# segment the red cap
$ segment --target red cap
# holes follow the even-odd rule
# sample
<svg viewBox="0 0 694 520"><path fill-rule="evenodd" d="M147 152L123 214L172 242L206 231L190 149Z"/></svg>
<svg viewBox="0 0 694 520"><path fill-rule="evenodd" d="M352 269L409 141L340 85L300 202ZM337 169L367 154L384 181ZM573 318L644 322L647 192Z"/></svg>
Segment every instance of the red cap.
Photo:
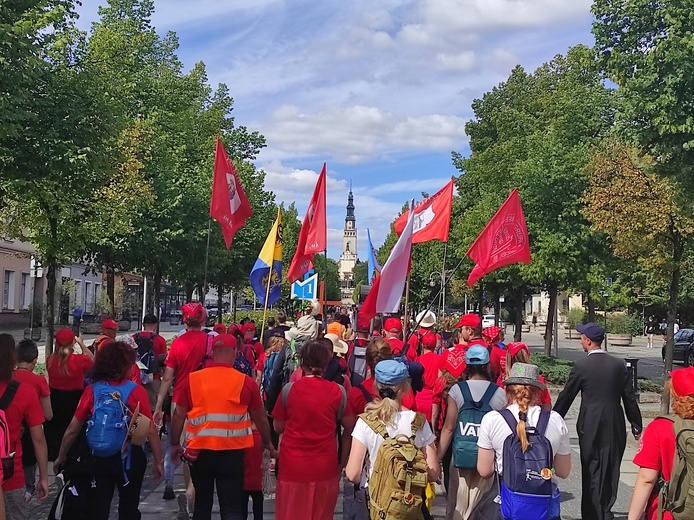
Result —
<svg viewBox="0 0 694 520"><path fill-rule="evenodd" d="M672 386L675 394L680 397L689 396L694 395L694 367L689 367L687 368L678 369L671 372Z"/></svg>
<svg viewBox="0 0 694 520"><path fill-rule="evenodd" d="M118 330L119 326L117 322L115 320L108 318L110 319L106 319L101 322L101 328L103 329L107 329Z"/></svg>
<svg viewBox="0 0 694 520"><path fill-rule="evenodd" d="M506 347L508 351L511 356L515 356L519 351L524 350L529 354L529 350L527 345L525 343L519 342L512 342L508 344L507 343Z"/></svg>
<svg viewBox="0 0 694 520"><path fill-rule="evenodd" d="M239 336L243 335L243 332L240 327L236 324L230 324L228 328L227 333L235 336Z"/></svg>
<svg viewBox="0 0 694 520"><path fill-rule="evenodd" d="M75 334L71 329L67 328L60 328L55 334L55 343L57 347L65 347L73 344L75 340Z"/></svg>
<svg viewBox="0 0 694 520"><path fill-rule="evenodd" d="M227 329L225 325L220 323L218 323L213 326L213 331L218 333L219 334L225 334L227 331Z"/></svg>
<svg viewBox="0 0 694 520"><path fill-rule="evenodd" d="M236 349L238 346L237 338L230 334L217 334L212 341L211 349L218 349L231 348Z"/></svg>
<svg viewBox="0 0 694 520"><path fill-rule="evenodd" d="M371 321L370 319L366 319L361 317L358 317L357 324L357 332L366 332L368 333L370 331Z"/></svg>
<svg viewBox="0 0 694 520"><path fill-rule="evenodd" d="M481 328L481 320L479 315L473 313L469 313L462 316L460 320L455 326L454 328L459 328L465 326L476 328Z"/></svg>
<svg viewBox="0 0 694 520"><path fill-rule="evenodd" d="M437 342L437 335L432 333L427 333L422 336L421 341L423 347L432 348L430 347L435 347Z"/></svg>
<svg viewBox="0 0 694 520"><path fill-rule="evenodd" d="M398 318L390 317L385 320L384 325L384 329L388 332L397 333L402 331L402 323Z"/></svg>
<svg viewBox="0 0 694 520"><path fill-rule="evenodd" d="M486 339L491 343L498 339L500 332L500 328L496 326L492 326L486 328L482 330L482 336Z"/></svg>

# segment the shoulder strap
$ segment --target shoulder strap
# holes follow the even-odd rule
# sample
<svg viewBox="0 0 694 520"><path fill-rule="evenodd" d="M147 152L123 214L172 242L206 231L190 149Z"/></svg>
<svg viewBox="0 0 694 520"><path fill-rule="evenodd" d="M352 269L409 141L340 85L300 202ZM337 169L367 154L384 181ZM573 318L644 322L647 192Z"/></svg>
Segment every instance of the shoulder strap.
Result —
<svg viewBox="0 0 694 520"><path fill-rule="evenodd" d="M294 383L293 382L289 382L282 388L281 397L282 404L286 412L286 408L288 396L290 390Z"/></svg>
<svg viewBox="0 0 694 520"><path fill-rule="evenodd" d="M136 342L141 339L141 335L140 332L136 332L133 337Z"/></svg>
<svg viewBox="0 0 694 520"><path fill-rule="evenodd" d="M338 408L337 415L337 423L340 424L343 417L347 402L347 393L344 387L338 384L341 394L341 400Z"/></svg>
<svg viewBox="0 0 694 520"><path fill-rule="evenodd" d="M365 398L367 403L368 403L373 401L373 397L363 385L362 382L355 386L361 391Z"/></svg>
<svg viewBox="0 0 694 520"><path fill-rule="evenodd" d="M411 434L411 439L414 439L417 433L421 430L426 422L426 418L423 413L415 412L415 416L412 421L411 426L412 433Z"/></svg>
<svg viewBox="0 0 694 520"><path fill-rule="evenodd" d="M484 404L489 405L491 400L497 391L499 387L495 384L490 382L480 402L480 403Z"/></svg>
<svg viewBox="0 0 694 520"><path fill-rule="evenodd" d="M511 430L513 435L517 435L516 434L517 421L511 411L507 409L504 409L499 411L500 414L504 419L508 425Z"/></svg>
<svg viewBox="0 0 694 520"><path fill-rule="evenodd" d="M469 385L466 381L462 381L458 383L458 386L462 394L465 403L474 403L469 386Z"/></svg>
<svg viewBox="0 0 694 520"><path fill-rule="evenodd" d="M371 416L367 413L363 413L358 416L375 432L380 435L385 439L388 439L389 437L386 426L383 422Z"/></svg>
<svg viewBox="0 0 694 520"><path fill-rule="evenodd" d="M545 436L546 429L547 429L551 413L550 411L546 410L541 410L537 425L536 424L535 429L540 435Z"/></svg>
<svg viewBox="0 0 694 520"><path fill-rule="evenodd" d="M407 352L410 346L409 341L405 343L405 344L399 355L403 357L406 357Z"/></svg>
<svg viewBox="0 0 694 520"><path fill-rule="evenodd" d="M13 379L14 380L10 380L5 391L0 399L0 410L6 411L8 406L10 405L21 383Z"/></svg>

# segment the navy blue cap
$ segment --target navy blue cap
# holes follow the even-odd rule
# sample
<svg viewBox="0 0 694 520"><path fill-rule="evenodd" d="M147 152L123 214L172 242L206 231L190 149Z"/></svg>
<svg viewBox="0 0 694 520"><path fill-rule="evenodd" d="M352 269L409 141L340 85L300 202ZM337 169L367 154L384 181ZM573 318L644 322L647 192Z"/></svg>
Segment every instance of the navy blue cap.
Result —
<svg viewBox="0 0 694 520"><path fill-rule="evenodd" d="M581 334L585 335L587 338L596 343L600 343L604 340L605 333L604 329L598 324L594 322L590 322L585 324L579 324L576 330Z"/></svg>

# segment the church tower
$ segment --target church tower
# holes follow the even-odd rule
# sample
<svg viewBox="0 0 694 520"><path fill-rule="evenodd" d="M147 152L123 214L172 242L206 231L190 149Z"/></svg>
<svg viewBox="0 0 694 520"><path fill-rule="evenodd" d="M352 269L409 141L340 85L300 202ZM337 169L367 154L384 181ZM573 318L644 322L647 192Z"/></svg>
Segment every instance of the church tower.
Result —
<svg viewBox="0 0 694 520"><path fill-rule="evenodd" d="M355 283L353 277L353 270L358 260L357 255L357 239L356 220L354 214L354 210L353 195L350 182L350 189L348 197L347 211L345 221L345 227L343 233L343 251L340 257L338 265L341 291L341 298L343 305L354 305L353 294Z"/></svg>

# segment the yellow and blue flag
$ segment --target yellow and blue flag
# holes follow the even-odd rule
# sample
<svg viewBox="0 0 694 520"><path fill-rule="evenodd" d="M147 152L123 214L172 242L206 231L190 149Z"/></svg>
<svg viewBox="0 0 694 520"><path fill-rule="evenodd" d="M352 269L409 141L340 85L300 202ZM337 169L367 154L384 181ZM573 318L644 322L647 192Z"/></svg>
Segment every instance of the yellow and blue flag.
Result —
<svg viewBox="0 0 694 520"><path fill-rule="evenodd" d="M282 234L281 213L279 207L277 217L251 272L249 277L251 285L261 305L271 305L280 299L281 295L282 265Z"/></svg>

